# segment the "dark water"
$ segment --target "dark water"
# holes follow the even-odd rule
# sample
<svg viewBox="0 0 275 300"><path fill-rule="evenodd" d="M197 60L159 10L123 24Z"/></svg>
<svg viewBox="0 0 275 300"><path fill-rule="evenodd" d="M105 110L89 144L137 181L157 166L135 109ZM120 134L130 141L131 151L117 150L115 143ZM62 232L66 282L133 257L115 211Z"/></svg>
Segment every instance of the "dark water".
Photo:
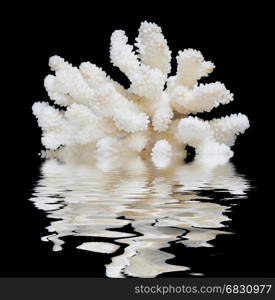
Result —
<svg viewBox="0 0 275 300"><path fill-rule="evenodd" d="M49 243L52 248L47 250L66 254L66 248L70 248L72 259L76 259L79 252L85 253L85 259L92 268L99 268L96 276L119 277L133 277L180 276L211 276L211 267L199 266L193 260L199 256L212 262L217 255L215 264L219 262L222 248L215 252L215 241L222 237L225 253L230 245L230 237L236 233L232 230L230 213L244 201L248 201L247 193L250 189L249 180L243 175L238 173L232 163L217 164L194 161L190 163L173 166L167 170L157 170L147 166L138 160L134 161L124 170L101 171L97 167L62 164L50 159L42 164L40 178L34 188L31 200L36 208L42 211L47 217L46 236L41 232L41 243Z"/></svg>

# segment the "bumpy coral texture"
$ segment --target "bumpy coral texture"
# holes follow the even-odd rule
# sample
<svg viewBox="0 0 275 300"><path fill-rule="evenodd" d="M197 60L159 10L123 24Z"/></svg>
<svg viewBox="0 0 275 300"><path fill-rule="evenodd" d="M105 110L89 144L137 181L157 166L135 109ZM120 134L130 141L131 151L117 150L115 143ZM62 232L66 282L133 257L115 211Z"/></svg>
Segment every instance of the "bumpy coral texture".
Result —
<svg viewBox="0 0 275 300"><path fill-rule="evenodd" d="M56 157L65 161L79 161L87 163L93 162L102 167L111 166L116 167L116 158L123 156L128 157L139 156L144 159L150 158L154 165L160 168L166 168L174 158L184 159L186 152L186 145L193 146L199 159L213 159L213 156L228 159L234 155L230 147L234 145L237 135L244 132L249 126L248 118L240 113L209 121L205 121L195 116L197 113L208 112L222 104L227 104L233 100L233 96L220 81L208 84L198 84L198 80L208 75L214 68L213 62L205 61L200 51L189 49L179 51L177 57L177 70L175 75L168 76L171 70L171 52L159 26L145 21L141 24L135 46L130 45L124 31L118 29L111 35L110 57L112 64L120 69L130 80L130 87L126 89L112 79L100 68L89 62L84 62L77 68L58 56L50 57L49 66L56 75L48 75L45 79L44 84L50 98L55 105L51 106L46 102L36 102L33 106L33 111L42 130L42 143L46 149L42 154L47 157Z"/></svg>

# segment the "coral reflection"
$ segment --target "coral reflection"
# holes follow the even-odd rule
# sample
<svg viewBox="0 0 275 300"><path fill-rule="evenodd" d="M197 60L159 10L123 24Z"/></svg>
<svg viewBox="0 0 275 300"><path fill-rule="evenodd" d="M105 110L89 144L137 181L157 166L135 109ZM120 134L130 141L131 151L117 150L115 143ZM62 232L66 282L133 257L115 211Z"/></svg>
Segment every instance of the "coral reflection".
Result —
<svg viewBox="0 0 275 300"><path fill-rule="evenodd" d="M171 248L171 242L183 244L187 247L213 247L209 242L214 239L220 234L229 234L228 230L223 229L223 222L230 220L225 214L231 206L224 200L229 199L244 198L249 185L246 179L237 174L232 163L227 162L219 165L198 160L188 164L180 164L176 163L168 169L158 170L147 165L141 160L135 158L122 168L114 170L102 171L98 167L68 164L62 164L54 160L49 160L43 163L41 170L42 175L35 188L31 199L37 208L44 210L49 218L54 219L46 229L52 234L41 239L53 242L53 251L60 251L65 243L62 238L68 236L90 237L92 241L81 244L77 248L111 255L111 263L106 266L106 277L123 277L127 276L142 277L155 277L162 273L174 271L186 271L190 269L186 266L174 265L166 262L175 256L166 252L164 248ZM222 200L220 191L226 192L229 196ZM214 195L216 202L212 202ZM201 190L205 192L202 197Z"/></svg>

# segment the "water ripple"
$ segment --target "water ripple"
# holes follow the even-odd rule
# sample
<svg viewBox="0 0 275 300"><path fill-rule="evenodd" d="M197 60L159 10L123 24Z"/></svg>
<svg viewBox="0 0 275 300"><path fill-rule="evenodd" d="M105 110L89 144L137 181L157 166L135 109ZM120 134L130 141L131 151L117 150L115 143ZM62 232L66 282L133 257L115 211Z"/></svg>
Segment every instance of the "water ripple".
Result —
<svg viewBox="0 0 275 300"><path fill-rule="evenodd" d="M106 276L111 277L155 277L160 274L173 271L190 271L189 267L167 263L174 256L163 249L171 247L171 242L180 243L187 247L212 247L210 241L215 239L217 235L230 233L223 223L230 220L226 213L232 208L227 200L245 198L246 192L249 188L249 182L242 176L236 172L233 164L228 162L220 165L202 163L197 161L187 164L179 164L172 166L167 170L159 170L151 168L141 163L131 164L131 168L126 168L114 171L104 171L92 166L86 166L62 164L54 160L48 160L41 166L41 177L35 186L31 200L37 208L46 212L51 224L46 228L50 234L41 240L53 242L53 251L60 251L66 246L63 238L67 236L77 236L90 238L90 242L84 242L76 247L83 251L91 251L110 255L111 263L106 266Z"/></svg>

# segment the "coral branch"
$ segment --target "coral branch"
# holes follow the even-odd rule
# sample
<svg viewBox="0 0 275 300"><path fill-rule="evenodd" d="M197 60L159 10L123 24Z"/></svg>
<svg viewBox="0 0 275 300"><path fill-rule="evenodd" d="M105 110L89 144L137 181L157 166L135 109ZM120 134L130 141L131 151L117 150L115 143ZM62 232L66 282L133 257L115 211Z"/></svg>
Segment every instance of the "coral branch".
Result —
<svg viewBox="0 0 275 300"><path fill-rule="evenodd" d="M171 159L172 153L172 148L168 141L164 140L159 140L154 146L152 149L151 156L152 160L157 167L162 168L163 168L169 165Z"/></svg>
<svg viewBox="0 0 275 300"><path fill-rule="evenodd" d="M188 114L193 113L208 112L221 104L227 104L233 100L233 95L227 90L223 84L219 82L208 84L201 84L197 86L190 90L182 86L176 87L171 94L171 103L174 109L178 112Z"/></svg>
<svg viewBox="0 0 275 300"><path fill-rule="evenodd" d="M139 62L137 56L133 51L133 46L127 44L128 40L127 36L126 36L124 31L120 30L115 30L111 37L110 58L113 65L117 67L130 78L131 77L138 71L140 63Z"/></svg>
<svg viewBox="0 0 275 300"><path fill-rule="evenodd" d="M234 145L237 135L238 135L245 132L245 130L249 128L249 122L248 118L244 115L239 113L240 114L234 114L219 119L215 119L209 122L211 128L214 134L215 140L220 143L230 146L230 147Z"/></svg>
<svg viewBox="0 0 275 300"><path fill-rule="evenodd" d="M139 34L136 40L136 45L138 49L138 55L142 63L154 69L155 68L159 69L162 73L166 75L170 72L171 68L170 62L171 60L171 52L168 47L167 42L163 35L160 27L153 23L145 22L141 23L139 30Z"/></svg>
<svg viewBox="0 0 275 300"><path fill-rule="evenodd" d="M227 161L234 154L230 148L234 145L237 135L244 132L249 126L248 118L242 114L235 114L218 119L207 121L187 115L208 112L222 104L227 104L233 100L233 96L222 83L198 84L198 80L212 72L214 65L204 59L199 51L191 49L179 51L177 58L177 74L167 77L171 70L171 52L159 26L145 21L141 24L136 42L137 54L132 45L128 44L128 39L123 30L117 30L111 35L110 57L112 64L120 69L129 79L131 86L127 89L112 79L99 67L89 62L84 62L77 68L58 56L50 57L49 66L54 73L47 76L44 82L49 97L59 109L44 102L36 102L33 106L33 113L38 120L38 124L42 131L42 143L46 149L43 153L43 157L58 158L65 161L95 163L102 169L116 168L119 156L139 165L143 159L150 159L157 168L166 168L174 158L182 160L186 155L185 145L193 146L200 160Z"/></svg>
<svg viewBox="0 0 275 300"><path fill-rule="evenodd" d="M208 62L204 61L204 59L202 55L199 51L191 49L187 49L183 51L179 51L177 58L177 62L178 64L177 68L177 72L175 80L178 85L183 85L188 88L192 88L196 85L198 80L212 72L214 68L214 64L212 62Z"/></svg>
<svg viewBox="0 0 275 300"><path fill-rule="evenodd" d="M178 125L178 135L182 143L183 143L196 148L210 140L211 141L214 139L213 134L211 130L211 128L207 121L204 121L196 117L188 117L181 120Z"/></svg>

